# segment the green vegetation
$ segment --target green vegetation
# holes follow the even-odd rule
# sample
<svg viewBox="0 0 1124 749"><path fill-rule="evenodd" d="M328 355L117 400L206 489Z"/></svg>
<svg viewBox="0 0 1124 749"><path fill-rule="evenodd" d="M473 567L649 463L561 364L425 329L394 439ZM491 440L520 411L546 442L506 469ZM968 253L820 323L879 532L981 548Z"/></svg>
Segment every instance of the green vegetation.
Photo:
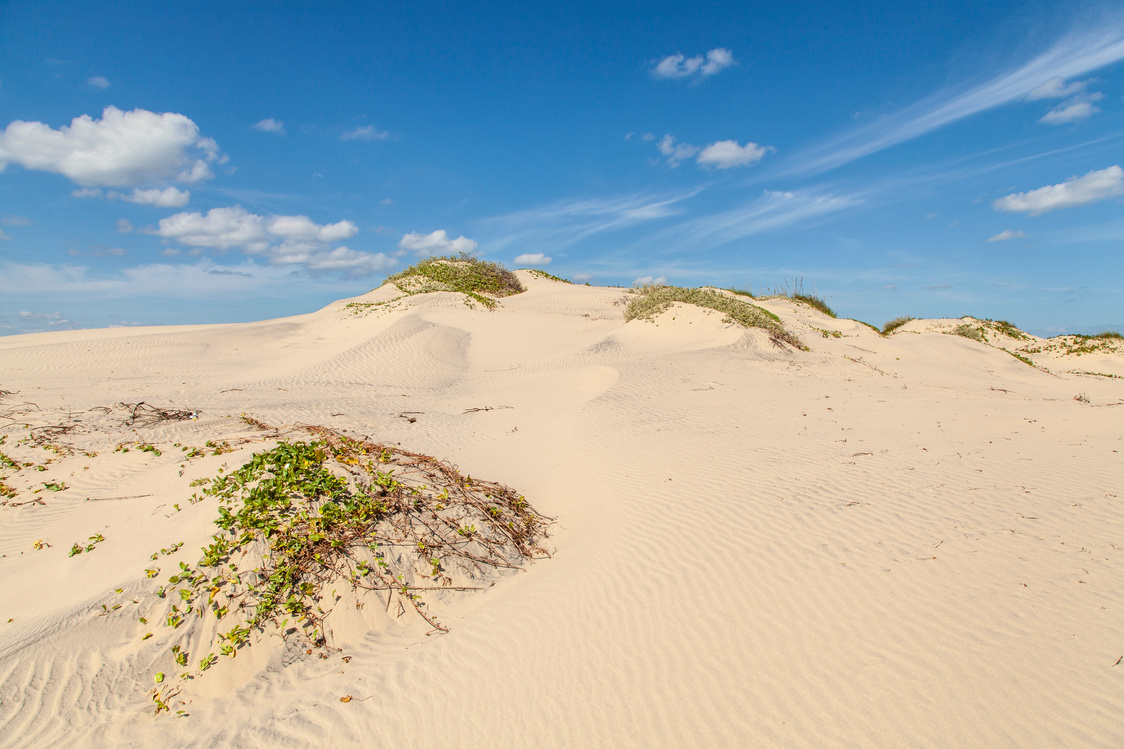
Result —
<svg viewBox="0 0 1124 749"><path fill-rule="evenodd" d="M1004 335L1019 340L1029 340L1030 336L1025 333L1009 322L1004 320L991 321L986 319L983 324Z"/></svg>
<svg viewBox="0 0 1124 749"><path fill-rule="evenodd" d="M963 337L983 343L986 343L986 335L982 326L974 326L967 323L963 323L954 327L949 333L955 335Z"/></svg>
<svg viewBox="0 0 1124 749"><path fill-rule="evenodd" d="M893 319L885 323L881 331L884 335L888 335L907 323L916 319L917 318L906 316L901 316Z"/></svg>
<svg viewBox="0 0 1124 749"><path fill-rule="evenodd" d="M652 320L676 302L689 304L725 313L727 322L733 322L748 328L760 328L766 331L774 342L788 344L800 350L807 350L806 346L793 334L785 329L779 317L770 312L750 303L733 298L717 290L701 288L688 288L669 286L645 286L632 290L634 296L628 303L624 316L626 321L636 319Z"/></svg>
<svg viewBox="0 0 1124 749"><path fill-rule="evenodd" d="M526 291L515 274L498 263L483 261L463 253L458 255L427 258L397 274L388 277L385 282L392 283L406 295L410 295L444 291L458 292L465 295L467 304L472 305L472 301L478 302L491 310L497 306L496 298L520 293Z"/></svg>
<svg viewBox="0 0 1124 749"><path fill-rule="evenodd" d="M566 279L554 275L539 269L526 269L529 273L536 277L541 278L546 280L550 280L567 284L572 284L572 282Z"/></svg>
<svg viewBox="0 0 1124 749"><path fill-rule="evenodd" d="M354 440L322 427L307 428L319 439L311 442L282 442L226 475L218 475L204 492L221 502L215 523L220 529L194 567L182 562L156 594L169 603L158 617L168 628L185 632L216 631L218 639L196 643L198 653L213 650L230 659L251 643L254 633L270 631L284 638L303 637L310 648L327 646L323 621L340 598L332 586L347 586L356 594L356 606L363 605L363 595L383 593L388 609L396 598L404 611L408 607L437 630L446 630L429 611L421 595L426 591L475 589L483 586L482 575L496 569L518 569L524 561L547 555L539 544L546 537L547 521L511 488L463 476L443 461L380 444ZM207 670L219 659L212 651L199 664L199 672ZM171 649L177 664L186 662L179 642ZM152 692L153 701L167 701L167 692ZM191 625L213 617L213 627ZM160 574L158 568L144 571L150 579ZM179 545L160 553L174 553Z"/></svg>
<svg viewBox="0 0 1124 749"><path fill-rule="evenodd" d="M787 298L804 304L811 307L832 318L836 318L836 314L822 298L813 293L806 293L803 288L803 278L793 279L791 287L786 283L769 291L763 296L756 297L761 299L776 298Z"/></svg>

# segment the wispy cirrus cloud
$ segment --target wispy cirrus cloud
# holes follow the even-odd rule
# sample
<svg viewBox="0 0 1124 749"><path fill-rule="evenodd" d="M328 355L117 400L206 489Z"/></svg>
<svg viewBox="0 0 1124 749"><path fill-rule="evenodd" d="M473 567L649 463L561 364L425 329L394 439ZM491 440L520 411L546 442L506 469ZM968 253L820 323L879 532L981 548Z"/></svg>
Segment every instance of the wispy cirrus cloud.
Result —
<svg viewBox="0 0 1124 749"><path fill-rule="evenodd" d="M759 197L735 208L693 218L667 230L665 234L697 249L716 247L756 234L784 229L798 223L807 223L863 204L864 198L858 195L847 195L809 189L808 190L786 191L765 190Z"/></svg>
<svg viewBox="0 0 1124 749"><path fill-rule="evenodd" d="M645 193L563 201L485 219L480 222L484 234L489 235L486 245L489 249L502 249L514 244L522 243L550 250L561 249L600 233L616 231L646 223L662 220L683 213L682 203L696 196L706 188L701 186L677 192L657 194Z"/></svg>
<svg viewBox="0 0 1124 749"><path fill-rule="evenodd" d="M357 127L340 135L340 140L345 141L353 140L362 141L368 141L385 140L390 137L389 131L381 131L371 125Z"/></svg>
<svg viewBox="0 0 1124 749"><path fill-rule="evenodd" d="M1124 59L1124 19L1115 17L1097 26L1077 29L1063 36L1050 48L1017 67L996 74L982 83L952 87L939 91L881 120L852 130L795 154L784 173L795 175L818 174L922 135L983 111L1028 98L1054 98L1056 94L1066 95L1082 90L1064 82ZM1079 110L1073 110L1068 116L1079 116Z"/></svg>
<svg viewBox="0 0 1124 749"><path fill-rule="evenodd" d="M1025 233L1019 230L1005 230L984 240L988 243L1002 242L1025 237Z"/></svg>

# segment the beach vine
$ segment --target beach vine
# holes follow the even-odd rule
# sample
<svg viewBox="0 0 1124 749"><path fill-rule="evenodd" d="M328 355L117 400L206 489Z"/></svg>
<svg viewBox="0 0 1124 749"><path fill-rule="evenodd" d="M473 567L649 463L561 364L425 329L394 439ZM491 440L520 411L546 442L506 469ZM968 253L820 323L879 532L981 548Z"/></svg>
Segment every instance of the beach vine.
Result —
<svg viewBox="0 0 1124 749"><path fill-rule="evenodd" d="M216 533L195 566L182 562L156 593L168 603L159 618L167 628L215 632L194 648L204 654L197 672L182 672L181 679L193 678L213 666L219 656L233 658L260 633L276 634L327 650L329 643L325 620L340 598L328 586L349 586L360 607L367 595L384 598L387 611L397 602L399 615L410 609L436 631L448 630L429 609L427 595L484 588L497 571L520 569L527 561L549 555L542 545L550 522L510 487L461 475L450 463L383 444L354 439L324 427L306 427L314 440L281 442L224 475L220 472L202 492L219 500ZM151 695L158 713L167 708L171 687L160 680ZM188 664L188 638L179 638L170 651L177 666ZM145 573L156 578L158 568Z"/></svg>

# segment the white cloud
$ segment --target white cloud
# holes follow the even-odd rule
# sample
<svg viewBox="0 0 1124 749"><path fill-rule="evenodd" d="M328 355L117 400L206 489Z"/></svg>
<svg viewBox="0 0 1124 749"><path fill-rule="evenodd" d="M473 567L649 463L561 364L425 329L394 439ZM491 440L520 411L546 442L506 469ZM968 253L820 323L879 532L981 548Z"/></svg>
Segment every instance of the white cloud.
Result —
<svg viewBox="0 0 1124 749"><path fill-rule="evenodd" d="M863 203L860 195L839 195L808 190L794 191L777 191L765 190L757 199L737 208L688 220L658 235L660 241L690 242L712 247L721 245L760 233L783 229L797 223L806 225L818 218L845 210Z"/></svg>
<svg viewBox="0 0 1124 749"><path fill-rule="evenodd" d="M269 132L279 134L285 134L284 122L271 118L266 118L253 125L252 128L263 132Z"/></svg>
<svg viewBox="0 0 1124 749"><path fill-rule="evenodd" d="M552 258L542 253L526 253L516 256L513 262L517 265L549 265L552 260Z"/></svg>
<svg viewBox="0 0 1124 749"><path fill-rule="evenodd" d="M666 276L654 276L648 275L635 279L632 285L635 287L651 285L665 285L667 280Z"/></svg>
<svg viewBox="0 0 1124 749"><path fill-rule="evenodd" d="M13 226L26 226L31 225L32 221L28 218L9 214L0 219L0 223Z"/></svg>
<svg viewBox="0 0 1124 749"><path fill-rule="evenodd" d="M93 76L87 79L87 84L95 88L104 90L110 86L110 82L105 77L99 76Z"/></svg>
<svg viewBox="0 0 1124 749"><path fill-rule="evenodd" d="M1089 172L1082 177L1074 177L1063 183L1045 186L1025 193L1015 193L996 200L992 205L996 210L1026 213L1037 215L1057 209L1078 206L1107 199L1124 194L1124 170L1119 166L1112 166L1102 170Z"/></svg>
<svg viewBox="0 0 1124 749"><path fill-rule="evenodd" d="M658 62L653 69L653 75L660 78L671 79L686 78L694 76L709 77L737 63L730 51L724 48L716 48L709 51L705 57L701 55L689 58L681 54L669 55Z"/></svg>
<svg viewBox="0 0 1124 749"><path fill-rule="evenodd" d="M361 140L365 141L384 140L390 137L390 133L386 131L380 131L371 125L357 127L341 135L339 140Z"/></svg>
<svg viewBox="0 0 1124 749"><path fill-rule="evenodd" d="M359 229L353 222L344 220L333 224L319 225L306 216L260 215L250 213L239 206L212 209L205 214L197 212L176 214L161 220L156 230L151 232L166 239L195 248L190 254L197 254L202 247L222 251L237 249L251 255L259 255L275 266L300 266L309 271L336 271L356 275L364 275L384 271L395 264L394 260L382 253L368 253L341 246L329 250L329 244L354 237Z"/></svg>
<svg viewBox="0 0 1124 749"><path fill-rule="evenodd" d="M131 233L135 227L126 219L118 219L117 225L117 229L118 233Z"/></svg>
<svg viewBox="0 0 1124 749"><path fill-rule="evenodd" d="M1013 239L1022 238L1026 236L1024 232L1021 231L1005 230L989 238L985 241L989 243L1008 241Z"/></svg>
<svg viewBox="0 0 1124 749"><path fill-rule="evenodd" d="M445 230L437 230L427 235L412 232L405 235L397 244L400 249L422 255L471 253L478 247L478 243L474 240L461 236L455 239L449 239Z"/></svg>
<svg viewBox="0 0 1124 749"><path fill-rule="evenodd" d="M1066 85L1064 77L1053 77L1027 94L1026 99L1030 101L1055 98L1059 99L1069 97L1084 91L1089 81L1075 81Z"/></svg>
<svg viewBox="0 0 1124 749"><path fill-rule="evenodd" d="M153 182L196 182L213 177L209 164L218 159L218 147L214 140L203 137L195 123L182 114L168 113L159 114L141 109L126 112L108 105L98 121L85 114L56 130L41 122L12 121L0 135L0 171L10 162L28 169L59 173L84 186L128 187Z"/></svg>
<svg viewBox="0 0 1124 749"><path fill-rule="evenodd" d="M573 275L573 279L580 283L585 283L593 279L594 275L590 273L581 273Z"/></svg>
<svg viewBox="0 0 1124 749"><path fill-rule="evenodd" d="M558 250L602 232L619 230L672 216L683 211L678 205L700 193L703 188L695 187L677 193L620 195L601 198L565 201L485 219L483 223L493 231L488 239L489 249L501 249L512 245L540 247L550 250Z"/></svg>
<svg viewBox="0 0 1124 749"><path fill-rule="evenodd" d="M674 168L678 166L680 161L693 157L700 149L696 146L685 143L677 143L674 137L670 134L666 134L659 142L657 146L661 153L667 157L667 163Z"/></svg>
<svg viewBox="0 0 1124 749"><path fill-rule="evenodd" d="M713 143L702 149L697 158L697 164L704 166L711 166L718 169L727 169L732 167L752 165L756 163L763 157L767 149L749 141L745 146L740 146L735 140L726 140Z"/></svg>
<svg viewBox="0 0 1124 749"><path fill-rule="evenodd" d="M1056 78L1069 79L1114 63L1124 58L1124 24L1114 19L1110 22L1078 29L1062 37L1050 48L1019 66L996 74L991 79L973 87L955 86L944 89L876 122L859 127L800 152L786 174L820 173L917 137L983 111L1023 99Z"/></svg>
<svg viewBox="0 0 1124 749"><path fill-rule="evenodd" d="M1091 103L1103 99L1103 94L1095 92L1088 94L1081 94L1065 102L1048 112L1040 121L1047 124L1064 124L1085 119L1102 110Z"/></svg>
<svg viewBox="0 0 1124 749"><path fill-rule="evenodd" d="M383 272L394 266L397 260L380 253L374 254L352 250L344 245L331 250L306 249L287 251L283 249L274 255L270 262L276 265L301 265L311 271L345 271L351 275L366 275Z"/></svg>
<svg viewBox="0 0 1124 749"><path fill-rule="evenodd" d="M334 224L322 225L317 225L306 216L272 216L267 223L267 228L270 234L290 240L298 240L324 242L333 242L351 238L358 233L358 228L353 222L345 220Z"/></svg>
<svg viewBox="0 0 1124 749"><path fill-rule="evenodd" d="M10 240L11 238L10 236L6 234L3 230L0 230L0 241L6 240Z"/></svg>
<svg viewBox="0 0 1124 749"><path fill-rule="evenodd" d="M181 207L189 201L191 193L171 186L163 189L156 188L150 189L134 189L133 194L126 194L113 190L104 191L100 188L82 188L71 191L71 196L81 198L106 198L112 200L119 200L144 205L150 205L160 207Z"/></svg>
<svg viewBox="0 0 1124 749"><path fill-rule="evenodd" d="M182 207L188 203L191 195L189 191L180 190L172 186L161 189L157 188L149 189L135 189L131 196L123 196L122 199L128 202L145 205L150 205L160 207Z"/></svg>

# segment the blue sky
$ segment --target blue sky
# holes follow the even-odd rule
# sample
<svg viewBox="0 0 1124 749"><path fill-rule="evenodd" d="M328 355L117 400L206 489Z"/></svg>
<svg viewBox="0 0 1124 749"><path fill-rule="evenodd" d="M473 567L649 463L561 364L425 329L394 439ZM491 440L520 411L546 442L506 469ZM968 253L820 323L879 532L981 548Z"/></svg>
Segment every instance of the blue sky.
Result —
<svg viewBox="0 0 1124 749"><path fill-rule="evenodd" d="M627 286L643 278L681 285L715 284L761 291L800 279L843 315L879 324L895 316L1003 318L1040 335L1124 327L1124 5L1034 2L881 2L588 3L209 3L86 3L8 0L0 8L0 334L119 325L245 321L302 313L367 290L424 255L465 250L512 267L540 267L570 279Z"/></svg>

